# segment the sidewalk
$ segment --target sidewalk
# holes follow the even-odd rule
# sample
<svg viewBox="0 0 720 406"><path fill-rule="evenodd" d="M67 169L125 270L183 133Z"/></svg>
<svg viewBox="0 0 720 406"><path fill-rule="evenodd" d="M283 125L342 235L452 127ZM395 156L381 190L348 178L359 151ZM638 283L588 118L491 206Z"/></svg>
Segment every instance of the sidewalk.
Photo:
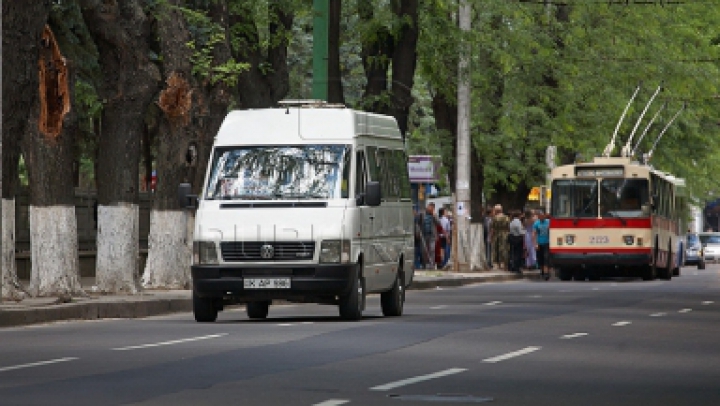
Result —
<svg viewBox="0 0 720 406"><path fill-rule="evenodd" d="M104 295L92 292L95 278L82 278L81 284L89 296L73 298L69 303L58 303L58 298L29 298L19 302L0 301L0 328L72 320L92 320L114 318L140 318L171 313L192 311L191 290L149 290L137 295ZM441 287L454 287L478 283L512 281L535 276L538 271L525 271L522 275L500 270L483 272L461 273L439 270L416 270L413 282L408 290L435 289ZM22 281L26 287L27 281Z"/></svg>

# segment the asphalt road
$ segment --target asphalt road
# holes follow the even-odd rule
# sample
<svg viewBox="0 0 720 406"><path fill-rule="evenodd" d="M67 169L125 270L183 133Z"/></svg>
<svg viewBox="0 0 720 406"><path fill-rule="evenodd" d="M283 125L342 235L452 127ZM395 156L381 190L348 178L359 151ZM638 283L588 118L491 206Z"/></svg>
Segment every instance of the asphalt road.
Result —
<svg viewBox="0 0 720 406"><path fill-rule="evenodd" d="M704 271L684 267L682 276L668 282L616 279L593 282L570 282L530 280L423 291L408 291L404 317L382 318L377 295L369 298L365 318L359 322L340 321L335 306L295 305L271 307L267 321L249 321L242 310L222 312L218 323L195 324L190 313L144 319L71 322L0 330L0 405L403 405L491 403L501 405L720 405L720 265L711 265Z"/></svg>

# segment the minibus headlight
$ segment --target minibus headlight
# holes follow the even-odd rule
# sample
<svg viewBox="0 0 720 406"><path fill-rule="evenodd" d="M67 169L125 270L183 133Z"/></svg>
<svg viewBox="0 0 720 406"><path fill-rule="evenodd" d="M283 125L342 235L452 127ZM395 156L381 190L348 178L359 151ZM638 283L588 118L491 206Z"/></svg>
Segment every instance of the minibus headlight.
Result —
<svg viewBox="0 0 720 406"><path fill-rule="evenodd" d="M575 235L566 235L565 237L565 241L567 245L574 245L575 241Z"/></svg>
<svg viewBox="0 0 720 406"><path fill-rule="evenodd" d="M321 244L319 259L319 263L348 263L350 259L350 242L346 240L324 240Z"/></svg>
<svg viewBox="0 0 720 406"><path fill-rule="evenodd" d="M627 235L623 236L624 243L627 245L633 245L634 243L634 236L630 235Z"/></svg>
<svg viewBox="0 0 720 406"><path fill-rule="evenodd" d="M193 260L194 264L201 265L214 265L218 264L218 260L217 249L216 243L212 241L193 241Z"/></svg>

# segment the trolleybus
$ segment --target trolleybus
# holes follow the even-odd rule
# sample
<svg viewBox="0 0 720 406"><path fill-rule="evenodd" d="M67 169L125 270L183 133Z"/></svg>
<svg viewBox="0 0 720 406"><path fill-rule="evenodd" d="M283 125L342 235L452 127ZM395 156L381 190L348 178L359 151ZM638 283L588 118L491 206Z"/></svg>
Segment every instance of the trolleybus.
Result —
<svg viewBox="0 0 720 406"><path fill-rule="evenodd" d="M561 280L593 278L608 276L637 276L647 280L658 278L669 280L674 275L679 275L679 268L682 262L684 236L689 215L684 180L632 160L628 157L598 157L591 162L560 166L553 169L551 173L552 200L551 205L550 248L551 260Z"/></svg>

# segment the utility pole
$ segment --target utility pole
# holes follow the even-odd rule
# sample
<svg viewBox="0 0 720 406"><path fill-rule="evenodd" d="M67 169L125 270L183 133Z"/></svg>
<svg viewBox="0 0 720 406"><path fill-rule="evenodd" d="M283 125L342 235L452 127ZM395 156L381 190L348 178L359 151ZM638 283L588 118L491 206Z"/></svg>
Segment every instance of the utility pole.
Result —
<svg viewBox="0 0 720 406"><path fill-rule="evenodd" d="M470 250L470 246L464 246L470 244L470 196L470 169L471 163L470 156L471 150L469 125L470 121L470 80L469 69L470 61L469 48L466 37L471 28L471 7L468 0L461 0L459 6L459 25L462 35L459 50L460 54L458 72L459 77L458 84L458 117L456 163L457 167L456 188L456 202L455 213L457 234L454 240L457 246L455 259L453 263L453 270L457 272L467 270Z"/></svg>
<svg viewBox="0 0 720 406"><path fill-rule="evenodd" d="M313 72L312 99L328 101L328 54L329 32L328 28L329 12L329 0L313 0Z"/></svg>

